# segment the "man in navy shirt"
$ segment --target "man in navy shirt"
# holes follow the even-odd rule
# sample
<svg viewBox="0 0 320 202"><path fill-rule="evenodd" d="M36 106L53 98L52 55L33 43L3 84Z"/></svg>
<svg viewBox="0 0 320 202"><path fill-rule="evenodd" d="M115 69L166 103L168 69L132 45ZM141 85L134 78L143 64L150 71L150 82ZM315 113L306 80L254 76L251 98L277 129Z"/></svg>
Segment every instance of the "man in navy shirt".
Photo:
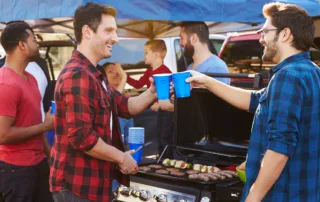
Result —
<svg viewBox="0 0 320 202"><path fill-rule="evenodd" d="M320 201L320 125L320 68L310 60L309 49L313 43L315 27L311 18L305 10L295 5L279 3L271 3L264 6L263 11L266 21L260 32L261 36L260 42L264 47L263 60L279 64L270 70L270 81L267 87L259 91L250 91L228 86L197 72L192 71L193 77L186 80L194 86L205 87L234 106L255 114L250 141L246 166L247 182L244 189L242 201L284 201L289 202L312 201Z"/></svg>

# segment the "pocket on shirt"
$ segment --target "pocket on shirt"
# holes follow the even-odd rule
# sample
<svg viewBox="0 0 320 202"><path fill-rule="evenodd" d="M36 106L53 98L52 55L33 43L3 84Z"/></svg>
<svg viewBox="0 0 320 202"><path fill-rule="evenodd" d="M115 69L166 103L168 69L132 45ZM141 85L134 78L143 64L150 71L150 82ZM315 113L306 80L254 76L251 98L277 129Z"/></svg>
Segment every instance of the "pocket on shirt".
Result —
<svg viewBox="0 0 320 202"><path fill-rule="evenodd" d="M98 102L98 107L96 111L95 125L101 127L106 127L110 125L110 121L111 107L110 103L105 99L99 99Z"/></svg>
<svg viewBox="0 0 320 202"><path fill-rule="evenodd" d="M100 107L106 109L111 107L110 103L107 101L108 100L103 98L98 100L100 101L98 102L99 106Z"/></svg>

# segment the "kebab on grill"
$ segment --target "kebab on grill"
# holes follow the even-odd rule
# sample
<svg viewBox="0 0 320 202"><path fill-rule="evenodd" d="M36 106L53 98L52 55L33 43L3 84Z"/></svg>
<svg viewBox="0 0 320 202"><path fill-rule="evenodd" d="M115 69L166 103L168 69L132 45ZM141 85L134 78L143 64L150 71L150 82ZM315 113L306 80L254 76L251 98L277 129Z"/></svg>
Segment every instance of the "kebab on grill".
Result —
<svg viewBox="0 0 320 202"><path fill-rule="evenodd" d="M178 160L170 160L170 165L171 167L175 167L175 165L177 161Z"/></svg>
<svg viewBox="0 0 320 202"><path fill-rule="evenodd" d="M163 166L170 166L170 159L166 158L168 159L164 159L162 163Z"/></svg>
<svg viewBox="0 0 320 202"><path fill-rule="evenodd" d="M202 165L200 164L194 164L193 166L193 170L200 171L201 171Z"/></svg>

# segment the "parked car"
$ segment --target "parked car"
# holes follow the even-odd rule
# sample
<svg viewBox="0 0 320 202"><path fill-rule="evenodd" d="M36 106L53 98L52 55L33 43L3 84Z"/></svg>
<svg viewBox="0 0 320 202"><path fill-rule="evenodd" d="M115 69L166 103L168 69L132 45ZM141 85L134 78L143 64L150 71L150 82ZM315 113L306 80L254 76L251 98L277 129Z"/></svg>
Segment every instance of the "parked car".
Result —
<svg viewBox="0 0 320 202"><path fill-rule="evenodd" d="M277 64L270 62L266 62L262 60L262 57L264 48L259 42L260 34L253 32L249 32L247 33L235 34L228 37L222 46L219 56L222 59L226 62L229 68L230 73L259 73L263 76L265 85L268 81L269 77L268 71ZM313 47L310 50L311 55L311 59L319 65L320 63L320 54L319 50L320 46L320 37L315 38ZM248 87L248 85L251 85L252 79L231 79L231 84L235 83L239 86L243 86Z"/></svg>

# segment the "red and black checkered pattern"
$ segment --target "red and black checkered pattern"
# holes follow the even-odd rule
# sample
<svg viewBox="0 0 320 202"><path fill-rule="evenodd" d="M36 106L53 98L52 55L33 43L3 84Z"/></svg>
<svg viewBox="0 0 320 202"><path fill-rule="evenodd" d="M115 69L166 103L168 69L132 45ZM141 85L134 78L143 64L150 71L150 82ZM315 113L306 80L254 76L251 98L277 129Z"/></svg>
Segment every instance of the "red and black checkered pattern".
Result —
<svg viewBox="0 0 320 202"><path fill-rule="evenodd" d="M129 99L122 95L117 91L107 85L108 91L104 89L102 82L106 82L105 78L98 68L94 67L87 58L78 51L74 51L72 57L62 71L57 81L54 95L56 104L55 125L55 139L51 153L50 188L52 192L58 191L62 189L67 189L71 191L75 194L93 201L109 201L111 196L112 179L116 178L123 184L127 184L127 178L115 169L115 164L94 158L84 152L92 149L97 142L99 137L108 144L112 145L121 150L123 150L119 125L118 116L126 118L130 117L127 104ZM110 123L111 111L113 119L112 138L110 132Z"/></svg>

